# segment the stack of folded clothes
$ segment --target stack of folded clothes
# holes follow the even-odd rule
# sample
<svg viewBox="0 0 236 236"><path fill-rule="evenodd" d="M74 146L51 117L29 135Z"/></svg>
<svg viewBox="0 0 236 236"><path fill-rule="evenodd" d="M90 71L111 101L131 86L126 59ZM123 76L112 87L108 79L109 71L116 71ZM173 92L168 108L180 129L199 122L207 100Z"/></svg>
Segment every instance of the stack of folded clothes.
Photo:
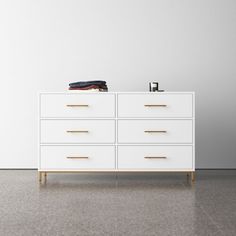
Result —
<svg viewBox="0 0 236 236"><path fill-rule="evenodd" d="M82 81L71 83L69 85L69 90L81 90L86 91L84 90L100 91L104 92L108 91L108 88L106 84L106 81L99 80L95 80L93 81Z"/></svg>

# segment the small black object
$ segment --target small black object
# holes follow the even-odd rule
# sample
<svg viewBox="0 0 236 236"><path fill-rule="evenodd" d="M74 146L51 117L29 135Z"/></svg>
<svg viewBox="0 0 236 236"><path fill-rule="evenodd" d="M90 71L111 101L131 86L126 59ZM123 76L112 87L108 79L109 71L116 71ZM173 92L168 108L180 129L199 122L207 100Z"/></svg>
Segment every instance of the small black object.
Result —
<svg viewBox="0 0 236 236"><path fill-rule="evenodd" d="M150 82L149 85L149 91L152 92L162 92L165 90L159 90L159 86L158 82Z"/></svg>

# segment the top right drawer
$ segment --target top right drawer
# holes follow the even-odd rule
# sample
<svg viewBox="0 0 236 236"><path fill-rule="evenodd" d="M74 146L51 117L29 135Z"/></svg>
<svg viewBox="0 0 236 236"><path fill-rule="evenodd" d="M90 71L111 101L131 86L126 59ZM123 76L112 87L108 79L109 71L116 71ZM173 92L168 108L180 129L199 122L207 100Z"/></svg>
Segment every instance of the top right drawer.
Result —
<svg viewBox="0 0 236 236"><path fill-rule="evenodd" d="M152 92L154 93L140 94L118 94L118 117L123 118L137 117L144 118L177 118L181 117L184 118L188 118L193 117L193 93L165 94L158 93Z"/></svg>

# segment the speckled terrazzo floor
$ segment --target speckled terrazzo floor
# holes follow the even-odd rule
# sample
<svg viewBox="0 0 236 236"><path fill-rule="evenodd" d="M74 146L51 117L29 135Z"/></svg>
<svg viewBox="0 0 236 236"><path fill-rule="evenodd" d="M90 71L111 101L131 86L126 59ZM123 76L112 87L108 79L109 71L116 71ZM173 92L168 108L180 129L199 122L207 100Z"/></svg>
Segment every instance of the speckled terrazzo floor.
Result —
<svg viewBox="0 0 236 236"><path fill-rule="evenodd" d="M0 236L22 235L27 236L39 235L46 236L63 235L68 236L99 235L155 236L175 235L179 236L204 235L215 235L232 236L236 235L236 170L224 171L198 171L196 182L192 187L187 183L186 178L183 174L121 174L117 176L113 174L49 174L47 184L40 186L37 181L37 170L0 170Z"/></svg>

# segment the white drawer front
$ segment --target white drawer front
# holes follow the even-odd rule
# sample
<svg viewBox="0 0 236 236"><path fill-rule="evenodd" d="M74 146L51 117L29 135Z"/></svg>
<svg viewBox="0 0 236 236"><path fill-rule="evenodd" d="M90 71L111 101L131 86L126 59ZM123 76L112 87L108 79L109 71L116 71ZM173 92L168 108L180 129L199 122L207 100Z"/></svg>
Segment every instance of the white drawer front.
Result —
<svg viewBox="0 0 236 236"><path fill-rule="evenodd" d="M118 120L118 142L121 143L192 143L192 120Z"/></svg>
<svg viewBox="0 0 236 236"><path fill-rule="evenodd" d="M168 170L188 170L193 168L192 151L192 146L118 146L118 169L147 169Z"/></svg>
<svg viewBox="0 0 236 236"><path fill-rule="evenodd" d="M152 93L148 94L118 94L118 117L165 117L192 117L193 113L192 103L193 101L193 94L169 94Z"/></svg>
<svg viewBox="0 0 236 236"><path fill-rule="evenodd" d="M115 143L115 120L41 120L41 143Z"/></svg>
<svg viewBox="0 0 236 236"><path fill-rule="evenodd" d="M99 93L101 94L41 94L41 117L60 117L64 118L83 117L115 117L115 95L113 94Z"/></svg>
<svg viewBox="0 0 236 236"><path fill-rule="evenodd" d="M40 168L43 169L51 170L55 169L62 170L99 169L115 169L115 146L41 146L41 151Z"/></svg>

